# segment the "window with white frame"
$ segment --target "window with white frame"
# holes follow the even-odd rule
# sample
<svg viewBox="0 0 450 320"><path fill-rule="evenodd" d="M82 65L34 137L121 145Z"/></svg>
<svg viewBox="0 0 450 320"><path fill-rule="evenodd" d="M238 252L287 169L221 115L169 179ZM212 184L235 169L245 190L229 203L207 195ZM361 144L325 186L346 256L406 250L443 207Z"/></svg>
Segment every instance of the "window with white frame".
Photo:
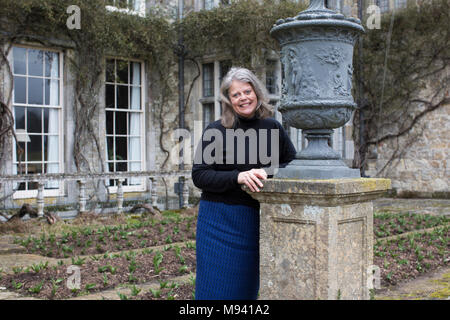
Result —
<svg viewBox="0 0 450 320"><path fill-rule="evenodd" d="M62 168L62 86L61 82L62 76L62 54L55 51L15 46L12 50L13 96L13 108L15 124L15 132L17 137L19 148L13 142L13 174L31 174L60 173ZM37 182L24 182L15 187L18 191L37 190ZM52 189L57 192L50 192L53 196L59 193L59 182L49 182L45 184L45 191ZM28 195L28 192L19 193L14 196Z"/></svg>
<svg viewBox="0 0 450 320"><path fill-rule="evenodd" d="M219 117L222 111L220 101L219 103L220 90L220 86L223 78L229 71L232 65L231 60L217 60L202 65L202 92L201 96L203 129L205 127Z"/></svg>
<svg viewBox="0 0 450 320"><path fill-rule="evenodd" d="M106 9L110 11L117 11L130 14L134 14L138 15L142 17L145 17L145 11L146 9L145 4L145 0L106 0Z"/></svg>
<svg viewBox="0 0 450 320"><path fill-rule="evenodd" d="M105 101L106 121L106 131L107 163L109 172L134 171L143 171L143 157L144 153L143 146L143 112L143 76L142 63L133 61L114 59L107 59L106 64ZM143 182L141 178L129 178L124 183L125 186L142 186ZM114 186L115 182L111 179L110 186Z"/></svg>

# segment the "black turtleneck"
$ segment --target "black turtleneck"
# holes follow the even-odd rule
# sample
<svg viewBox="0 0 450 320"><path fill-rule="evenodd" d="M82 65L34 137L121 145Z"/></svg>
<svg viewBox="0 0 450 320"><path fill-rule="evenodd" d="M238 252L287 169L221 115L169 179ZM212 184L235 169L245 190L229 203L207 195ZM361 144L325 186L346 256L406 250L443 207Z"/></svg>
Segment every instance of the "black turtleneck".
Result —
<svg viewBox="0 0 450 320"><path fill-rule="evenodd" d="M215 162L207 164L204 159L195 161L192 170L193 184L202 190L201 199L210 201L244 205L259 209L259 202L251 197L247 192L243 191L237 181L238 173L249 170L253 168L262 168L271 166L260 158L259 141L260 137L257 133L256 160L256 164L254 154L255 146L250 147L248 138L245 142L245 146L238 146L235 138L234 149L234 159L232 159L232 153L227 152L226 128L222 126L220 120L210 123L203 133L202 140L197 148L196 155L197 160L200 151L203 156L205 148L209 151L214 149L212 143L216 143L217 149L221 148L223 151L223 155L217 155L213 152ZM258 134L263 129L267 129L267 155L270 156L270 151L272 146L270 129L279 129L279 162L279 167L285 167L288 163L294 159L296 150L287 134L279 122L273 118L259 119L255 117L250 119L238 117L233 129L227 130L235 130L242 129L244 133L251 129L255 129ZM204 141L205 132L211 129L218 129L217 133L220 131L223 142L222 146L216 142L214 138L209 141ZM239 150L245 150L245 161L238 161L238 158L243 156ZM251 155L249 150L253 150Z"/></svg>

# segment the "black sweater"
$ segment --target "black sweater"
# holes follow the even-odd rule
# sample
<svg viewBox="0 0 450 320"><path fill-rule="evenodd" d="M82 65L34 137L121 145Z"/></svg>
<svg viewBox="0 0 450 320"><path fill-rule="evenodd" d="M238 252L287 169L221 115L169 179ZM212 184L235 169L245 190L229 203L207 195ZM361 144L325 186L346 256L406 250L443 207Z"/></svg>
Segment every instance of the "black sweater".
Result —
<svg viewBox="0 0 450 320"><path fill-rule="evenodd" d="M271 157L272 140L270 129L278 129L278 167L284 167L294 159L296 150L287 134L279 122L272 118L260 119L255 118L249 119L239 118L233 129L227 129L221 125L220 120L211 123L204 131L197 150L192 171L193 184L202 190L201 199L210 201L250 206L259 209L259 202L251 197L247 192L243 191L237 181L238 173L255 168L266 168L270 179L272 171L267 169L272 163L268 162ZM239 132L258 139L256 140L248 138L244 140L235 138L231 139L231 134L239 135ZM260 152L260 147L263 146L264 137L266 137L267 149ZM204 140L205 132L211 129L217 129L209 132L210 137ZM219 138L211 137L211 133L215 133ZM230 146L234 146L234 152L230 150ZM272 148L276 148L276 142ZM266 132L265 136L260 134Z"/></svg>

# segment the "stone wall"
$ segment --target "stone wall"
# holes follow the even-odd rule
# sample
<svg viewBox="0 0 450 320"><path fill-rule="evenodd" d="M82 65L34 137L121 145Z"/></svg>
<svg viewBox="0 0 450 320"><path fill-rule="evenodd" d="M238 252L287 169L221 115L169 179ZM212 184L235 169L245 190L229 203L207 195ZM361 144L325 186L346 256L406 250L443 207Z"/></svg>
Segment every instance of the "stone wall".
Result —
<svg viewBox="0 0 450 320"><path fill-rule="evenodd" d="M450 162L449 158L450 150L450 105L445 105L423 117L408 136L402 137L397 141L393 139L381 144L377 151L379 158L370 160L369 167L367 174L371 176L384 177L392 179L392 187L399 196L449 197L450 193L449 183L450 179ZM382 171L381 171L397 148L405 150Z"/></svg>

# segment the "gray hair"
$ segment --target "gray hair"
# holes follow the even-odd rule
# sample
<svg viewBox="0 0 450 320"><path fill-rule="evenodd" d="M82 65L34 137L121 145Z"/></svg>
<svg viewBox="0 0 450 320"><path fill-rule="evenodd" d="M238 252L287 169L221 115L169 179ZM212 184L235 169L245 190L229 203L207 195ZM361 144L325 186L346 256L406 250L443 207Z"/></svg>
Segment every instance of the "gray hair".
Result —
<svg viewBox="0 0 450 320"><path fill-rule="evenodd" d="M269 96L266 88L256 76L253 72L245 68L237 67L232 67L223 79L220 89L220 96L222 108L221 124L226 128L231 128L236 124L237 116L233 109L232 104L229 98L229 89L233 81L236 80L248 83L251 85L257 97L258 103L256 110L256 116L261 119L273 116L273 109L269 102Z"/></svg>

